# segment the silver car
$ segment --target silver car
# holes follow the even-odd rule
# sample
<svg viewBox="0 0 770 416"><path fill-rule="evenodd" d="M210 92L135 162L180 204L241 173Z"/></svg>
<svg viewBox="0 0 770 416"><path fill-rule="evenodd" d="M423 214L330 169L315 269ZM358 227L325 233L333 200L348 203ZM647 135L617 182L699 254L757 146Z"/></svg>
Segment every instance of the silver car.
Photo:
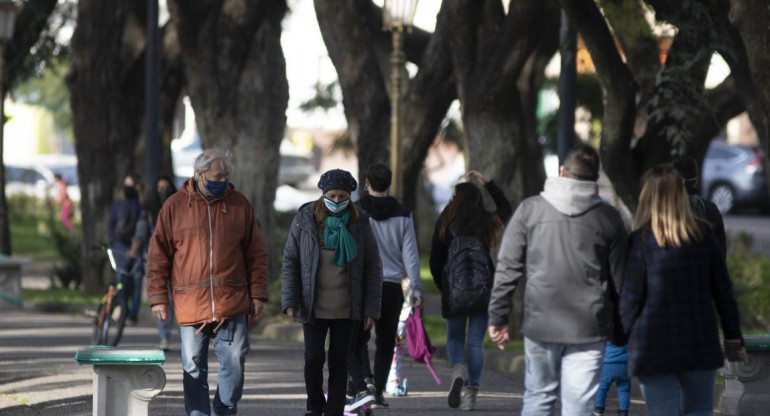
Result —
<svg viewBox="0 0 770 416"><path fill-rule="evenodd" d="M749 207L755 207L764 210L770 207L764 163L764 154L758 147L729 145L721 142L712 141L705 156L701 175L702 183L702 193L715 203L721 213L726 214L738 206Z"/></svg>

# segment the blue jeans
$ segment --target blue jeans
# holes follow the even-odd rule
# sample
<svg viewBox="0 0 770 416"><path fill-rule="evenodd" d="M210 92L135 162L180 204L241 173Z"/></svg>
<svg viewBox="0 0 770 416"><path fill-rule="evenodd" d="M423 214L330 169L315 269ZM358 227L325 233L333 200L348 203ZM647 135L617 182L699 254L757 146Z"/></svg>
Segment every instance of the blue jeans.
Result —
<svg viewBox="0 0 770 416"><path fill-rule="evenodd" d="M627 365L624 363L607 363L603 365L601 380L596 397L595 407L600 408L604 408L606 403L606 397L609 389L613 382L617 382L617 391L619 398L619 405L618 410L628 410L630 405L630 400L631 380L628 375Z"/></svg>
<svg viewBox="0 0 770 416"><path fill-rule="evenodd" d="M142 288L142 284L145 277L145 263L144 259L141 258L134 260L131 268L128 273L124 278L124 292L126 299L127 305L130 305L127 316L130 319L137 320L140 306L141 306Z"/></svg>
<svg viewBox="0 0 770 416"><path fill-rule="evenodd" d="M706 370L704 371L696 371L675 373L651 376L639 376L642 392L650 415L663 416L678 416L681 407L681 414L685 416L704 416L713 414L715 370Z"/></svg>
<svg viewBox="0 0 770 416"><path fill-rule="evenodd" d="M209 324L196 336L197 326L180 326L182 366L183 370L183 382L186 413L192 416L210 415L208 375L208 354L209 344L212 340L219 363L218 382L213 406L215 415L235 415L237 411L237 403L240 399L243 391L245 358L249 350L249 345L246 314L226 321L217 331L213 331L217 324Z"/></svg>
<svg viewBox="0 0 770 416"><path fill-rule="evenodd" d="M541 342L525 337L524 340L526 368L525 383L526 392L523 400L522 416L550 416L554 414L554 408L559 392L561 392L561 401L562 415L591 415L593 408L594 398L598 388L604 354L605 342L582 344L569 344Z"/></svg>
<svg viewBox="0 0 770 416"><path fill-rule="evenodd" d="M166 320L156 320L156 324L160 340L170 340L171 334L174 324L175 316L172 293L169 284L169 297L168 295L169 302L167 310L168 310L168 315Z"/></svg>
<svg viewBox="0 0 770 416"><path fill-rule="evenodd" d="M466 327L467 329L468 371L468 379L465 385L476 387L480 386L480 379L484 365L485 356L484 345L484 340L486 333L488 321L488 317L487 313L481 312L446 319L447 337L447 350L450 366L465 363Z"/></svg>

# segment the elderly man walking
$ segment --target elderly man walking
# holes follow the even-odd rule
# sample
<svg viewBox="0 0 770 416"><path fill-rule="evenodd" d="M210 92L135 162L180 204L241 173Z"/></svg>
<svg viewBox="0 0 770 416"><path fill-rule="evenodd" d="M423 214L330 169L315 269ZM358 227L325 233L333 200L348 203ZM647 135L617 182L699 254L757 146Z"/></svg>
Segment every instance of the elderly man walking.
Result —
<svg viewBox="0 0 770 416"><path fill-rule="evenodd" d="M210 415L208 376L208 346L212 342L219 362L217 389L213 404L215 415L234 415L243 390L245 357L249 351L248 328L262 318L267 297L267 258L252 204L227 181L232 167L228 152L220 149L209 149L200 154L194 161L194 177L186 181L181 190L167 199L158 216L156 228L149 246L147 272L148 296L155 318L165 320L168 314L168 281L172 286L174 311L180 327L185 407L188 415Z"/></svg>
<svg viewBox="0 0 770 416"><path fill-rule="evenodd" d="M524 402L522 412L523 416L552 415L560 391L562 415L590 415L600 379L605 341L612 332L617 310L614 306L621 283L627 245L627 233L620 215L614 208L602 201L598 194L599 156L593 148L581 145L568 152L558 178L547 178L543 192L522 202L505 230L499 253L489 310L489 334L492 341L501 344L509 339L507 317L512 308L512 296L521 278L526 277L521 332L524 337L526 366Z"/></svg>

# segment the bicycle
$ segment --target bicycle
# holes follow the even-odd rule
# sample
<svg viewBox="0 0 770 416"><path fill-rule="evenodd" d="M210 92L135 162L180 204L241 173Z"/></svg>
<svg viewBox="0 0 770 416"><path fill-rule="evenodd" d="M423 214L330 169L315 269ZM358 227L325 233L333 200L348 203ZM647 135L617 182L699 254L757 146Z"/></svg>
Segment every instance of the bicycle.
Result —
<svg viewBox="0 0 770 416"><path fill-rule="evenodd" d="M126 275L126 272L118 270L112 250L109 246L103 245L95 248L106 252L113 271L113 280L108 287L106 294L102 297L95 315L92 342L97 345L105 345L116 346L120 341L126 321L128 311L125 296L123 292L123 279Z"/></svg>

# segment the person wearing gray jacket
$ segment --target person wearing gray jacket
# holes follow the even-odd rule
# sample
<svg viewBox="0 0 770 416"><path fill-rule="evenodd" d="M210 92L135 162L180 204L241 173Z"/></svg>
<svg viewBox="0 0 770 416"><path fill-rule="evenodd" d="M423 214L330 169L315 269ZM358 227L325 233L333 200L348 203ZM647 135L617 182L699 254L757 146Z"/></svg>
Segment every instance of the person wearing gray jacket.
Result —
<svg viewBox="0 0 770 416"><path fill-rule="evenodd" d="M354 328L369 329L380 314L382 274L377 243L368 221L350 201L350 195L357 187L357 183L349 172L337 168L323 173L318 184L324 195L320 199L302 206L294 218L284 247L281 274L282 309L292 320L303 324L305 351L304 373L307 397L307 416L343 416L348 369L347 361ZM326 360L325 346L327 334L329 338L328 359L328 398L324 398L324 364Z"/></svg>
<svg viewBox="0 0 770 416"><path fill-rule="evenodd" d="M401 282L405 273L409 277L412 296L411 305L420 307L422 287L420 273L420 263L413 219L411 211L394 197L386 195L392 179L392 172L385 164L377 163L368 168L365 177L367 194L356 203L357 207L369 216L369 221L378 243L379 251L383 266L382 298L380 316L375 325L376 337L376 346L373 377L370 381L374 385L375 407L388 407L383 395L392 361L399 321L404 300ZM361 368L362 375L368 378L371 374L367 347L371 331L365 331L358 343L358 351L351 351Z"/></svg>
<svg viewBox="0 0 770 416"><path fill-rule="evenodd" d="M505 230L499 253L489 308L489 335L493 342L501 345L509 339L507 317L512 308L512 296L522 278L525 282L521 330L525 345L526 372L522 416L552 415L557 396L561 391L562 413L572 415L590 415L600 379L605 342L612 335L617 316L617 297L623 278L622 272L627 248L627 233L620 215L613 207L602 201L598 194L599 156L594 148L579 144L569 152L557 178L548 178L542 193L522 202Z"/></svg>

